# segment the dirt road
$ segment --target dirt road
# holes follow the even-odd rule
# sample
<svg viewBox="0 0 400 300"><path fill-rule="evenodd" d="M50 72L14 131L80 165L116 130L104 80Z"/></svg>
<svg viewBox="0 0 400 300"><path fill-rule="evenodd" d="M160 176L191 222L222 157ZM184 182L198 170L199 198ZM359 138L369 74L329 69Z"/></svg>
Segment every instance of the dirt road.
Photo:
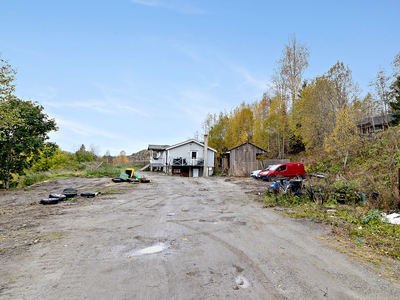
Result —
<svg viewBox="0 0 400 300"><path fill-rule="evenodd" d="M153 182L148 184L109 183L109 179L71 179L37 185L30 191L10 191L0 196L0 236L1 240L0 273L0 299L7 299L382 299L400 299L399 286L390 282L378 274L322 243L318 236L329 235L329 228L279 215L272 209L264 209L255 194L265 188L265 184L251 179L197 178L173 177L146 173ZM56 206L29 205L32 201L47 197L49 192L58 192L67 187L75 187L82 191L102 190L107 192L97 198L66 201Z"/></svg>

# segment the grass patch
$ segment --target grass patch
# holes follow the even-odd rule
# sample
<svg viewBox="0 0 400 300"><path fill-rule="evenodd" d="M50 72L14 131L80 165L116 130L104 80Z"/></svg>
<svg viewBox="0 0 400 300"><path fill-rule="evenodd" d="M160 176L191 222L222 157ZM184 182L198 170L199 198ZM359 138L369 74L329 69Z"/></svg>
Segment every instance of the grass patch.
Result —
<svg viewBox="0 0 400 300"><path fill-rule="evenodd" d="M45 235L38 237L37 238L37 239L41 239L45 241L49 241L61 238L62 234L61 232L53 231L55 232L51 232Z"/></svg>
<svg viewBox="0 0 400 300"><path fill-rule="evenodd" d="M115 193L121 190L122 189L107 189L105 190L101 190L103 191L98 190L95 192L101 192L103 194L110 194Z"/></svg>

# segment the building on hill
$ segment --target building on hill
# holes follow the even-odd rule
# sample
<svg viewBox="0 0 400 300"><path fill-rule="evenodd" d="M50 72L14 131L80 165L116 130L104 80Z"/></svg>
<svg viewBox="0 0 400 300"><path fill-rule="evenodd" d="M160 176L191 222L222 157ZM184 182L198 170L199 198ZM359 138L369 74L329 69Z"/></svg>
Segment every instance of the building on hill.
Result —
<svg viewBox="0 0 400 300"><path fill-rule="evenodd" d="M370 117L366 118L362 121L357 124L358 133L361 134L369 134L373 133L387 130L392 122L395 120L395 114L386 114L388 115L384 115L376 116L372 118Z"/></svg>
<svg viewBox="0 0 400 300"><path fill-rule="evenodd" d="M233 176L250 176L251 172L258 169L258 163L257 156L267 154L267 151L258 147L251 143L247 142L243 144L231 149L227 151L222 154L222 164L223 170L228 170L228 175Z"/></svg>
<svg viewBox="0 0 400 300"><path fill-rule="evenodd" d="M166 145L149 145L148 150L150 150L150 170L161 170L170 175L178 175L186 177L196 177L203 176L204 167L208 169L208 176L212 175L214 167L214 156L217 151L211 147L207 147L207 164L205 167L204 164L204 144L193 139L170 146Z"/></svg>

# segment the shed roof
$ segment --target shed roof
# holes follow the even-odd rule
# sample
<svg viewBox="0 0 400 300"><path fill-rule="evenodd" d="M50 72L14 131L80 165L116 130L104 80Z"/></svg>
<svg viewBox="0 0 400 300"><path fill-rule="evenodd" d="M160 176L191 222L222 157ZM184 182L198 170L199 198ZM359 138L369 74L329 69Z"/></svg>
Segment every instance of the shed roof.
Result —
<svg viewBox="0 0 400 300"><path fill-rule="evenodd" d="M189 139L191 140L188 140L184 142L179 143L172 146L167 147L165 150L169 150L186 144L191 143L195 143L199 145L204 147L204 144L194 139ZM217 152L218 151L210 147L207 147L207 149L213 151L213 152Z"/></svg>
<svg viewBox="0 0 400 300"><path fill-rule="evenodd" d="M267 151L249 142L245 142L247 143L244 143L231 149L230 149L224 153L227 153L233 150L241 147L248 144L256 148L265 153L269 153Z"/></svg>

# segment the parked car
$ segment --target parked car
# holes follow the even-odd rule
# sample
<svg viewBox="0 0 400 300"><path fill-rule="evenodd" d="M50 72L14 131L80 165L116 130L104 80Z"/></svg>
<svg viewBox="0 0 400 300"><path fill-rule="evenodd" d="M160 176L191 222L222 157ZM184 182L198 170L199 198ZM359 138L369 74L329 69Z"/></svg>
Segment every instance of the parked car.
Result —
<svg viewBox="0 0 400 300"><path fill-rule="evenodd" d="M267 166L261 170L257 170L252 172L250 175L250 177L257 179L259 179L258 176L258 174L262 171L266 170L271 166Z"/></svg>
<svg viewBox="0 0 400 300"><path fill-rule="evenodd" d="M283 163L271 166L268 170L264 170L260 172L259 171L258 177L263 180L266 181L275 181L276 178L285 178L289 180L294 178L303 179L305 175L304 165L301 163Z"/></svg>

